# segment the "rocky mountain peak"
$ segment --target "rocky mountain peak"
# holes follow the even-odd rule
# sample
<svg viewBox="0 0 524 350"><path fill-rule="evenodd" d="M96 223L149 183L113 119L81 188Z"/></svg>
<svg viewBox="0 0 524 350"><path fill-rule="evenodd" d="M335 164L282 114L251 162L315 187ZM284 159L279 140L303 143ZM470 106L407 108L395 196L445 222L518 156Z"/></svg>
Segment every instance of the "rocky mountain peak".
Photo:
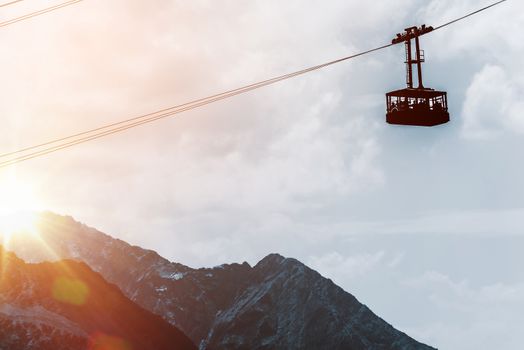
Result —
<svg viewBox="0 0 524 350"><path fill-rule="evenodd" d="M114 348L123 349L132 348L137 350L160 349L170 349L174 346L178 349L195 350L193 343L181 331L158 316L142 308L130 300L114 285L110 284L99 274L95 272L84 262L69 260L28 264L11 253L6 252L0 247L0 268L2 275L0 282L0 348L13 350L22 349L72 349L113 348L111 344L121 344Z"/></svg>
<svg viewBox="0 0 524 350"><path fill-rule="evenodd" d="M281 255L276 253L273 253L268 255L258 262L255 266L255 268L265 268L269 266L270 267L276 267L282 264L282 262L286 260L286 258Z"/></svg>
<svg viewBox="0 0 524 350"><path fill-rule="evenodd" d="M211 268L194 269L179 263L170 262L154 252L134 246L64 217L57 217L59 224L53 224L55 214L47 214L46 223L40 235L49 248L62 258L70 258L84 262L110 282L116 284L126 296L144 308L160 316L183 331L202 349L357 349L428 350L432 348L418 342L394 328L376 315L353 296L299 261L276 254L270 254L251 267L248 263L236 264L225 264ZM26 244L21 247L28 252L29 248Z"/></svg>

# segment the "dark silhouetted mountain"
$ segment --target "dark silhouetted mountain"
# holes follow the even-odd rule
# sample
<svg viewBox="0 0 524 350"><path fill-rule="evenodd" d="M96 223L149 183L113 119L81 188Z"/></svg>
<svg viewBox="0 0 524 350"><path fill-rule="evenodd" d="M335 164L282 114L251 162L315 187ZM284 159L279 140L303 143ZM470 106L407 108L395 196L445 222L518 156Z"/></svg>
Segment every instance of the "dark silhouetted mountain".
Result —
<svg viewBox="0 0 524 350"><path fill-rule="evenodd" d="M253 267L248 264L226 264L212 268L193 269L181 264L170 262L152 251L133 246L76 222L72 218L46 213L43 217L44 224L41 229L41 236L51 250L60 257L83 261L109 281L119 286L130 299L163 318L183 331L202 349L355 349L390 349L395 350L434 349L416 341L388 324L350 294L299 261L273 254L268 256ZM41 260L50 258L42 249L25 244L17 247L17 253L25 257Z"/></svg>
<svg viewBox="0 0 524 350"><path fill-rule="evenodd" d="M175 327L156 315L137 305L126 297L117 286L110 284L83 262L69 260L28 264L11 253L7 253L0 246L0 349L18 350L27 349L50 350L73 349L77 350L88 349L131 349L135 350L144 349L181 349L192 350L196 349L191 340Z"/></svg>

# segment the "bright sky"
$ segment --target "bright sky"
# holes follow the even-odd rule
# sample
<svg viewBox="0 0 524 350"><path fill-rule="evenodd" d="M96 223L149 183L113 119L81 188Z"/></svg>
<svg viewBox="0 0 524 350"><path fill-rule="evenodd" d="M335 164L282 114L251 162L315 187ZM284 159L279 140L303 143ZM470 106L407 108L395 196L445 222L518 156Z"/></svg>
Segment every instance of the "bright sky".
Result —
<svg viewBox="0 0 524 350"><path fill-rule="evenodd" d="M519 348L524 318L524 254L524 165L521 158L524 145L524 66L524 3L510 0L494 9L421 39L426 53L425 85L448 91L452 122L432 129L396 127L384 123L384 92L405 86L402 45L166 120L12 167L0 170L1 181L16 175L16 187L40 207L66 214L112 235L156 251L168 258L192 266L208 266L234 261L255 262L270 252L296 257L339 284L396 327L429 344L444 349ZM41 17L0 28L1 124L4 131L0 144L1 153L156 110L382 45L405 27L417 24L439 25L489 3L475 0L385 1L332 0L328 1L188 1L88 0ZM35 0L0 9L0 18L8 19L48 5Z"/></svg>

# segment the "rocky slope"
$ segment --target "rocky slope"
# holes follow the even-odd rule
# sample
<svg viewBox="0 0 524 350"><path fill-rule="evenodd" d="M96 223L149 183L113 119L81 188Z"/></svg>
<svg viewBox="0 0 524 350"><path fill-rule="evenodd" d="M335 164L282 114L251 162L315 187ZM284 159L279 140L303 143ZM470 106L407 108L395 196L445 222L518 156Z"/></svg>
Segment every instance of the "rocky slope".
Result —
<svg viewBox="0 0 524 350"><path fill-rule="evenodd" d="M432 349L397 330L376 315L354 297L296 260L276 255L269 255L252 268L248 263L224 265L205 269L193 269L181 264L169 262L154 252L130 245L76 222L71 218L48 213L43 216L44 223L41 227L41 237L57 256L83 261L109 281L119 286L128 297L143 307L159 315L182 330L202 349ZM15 249L26 258L39 260L53 258L36 245L32 246L26 242Z"/></svg>
<svg viewBox="0 0 524 350"><path fill-rule="evenodd" d="M74 261L47 262L36 264L28 264L11 253L6 253L0 246L0 349L56 349L113 349L117 350L132 349L184 349L191 350L196 349L191 340L175 327L162 319L132 302L114 285L108 283L100 275L89 268L85 263Z"/></svg>

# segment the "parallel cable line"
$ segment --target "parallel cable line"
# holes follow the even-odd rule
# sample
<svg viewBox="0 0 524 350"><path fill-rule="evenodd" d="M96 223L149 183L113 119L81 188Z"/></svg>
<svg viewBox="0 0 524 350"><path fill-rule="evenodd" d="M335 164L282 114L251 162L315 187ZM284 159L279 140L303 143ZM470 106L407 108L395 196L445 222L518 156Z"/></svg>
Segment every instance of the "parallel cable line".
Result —
<svg viewBox="0 0 524 350"><path fill-rule="evenodd" d="M15 23L35 17L54 11L83 1L84 0L72 0L59 4L40 10L24 15L15 18L2 22L0 22L0 27L4 27Z"/></svg>
<svg viewBox="0 0 524 350"><path fill-rule="evenodd" d="M38 157L83 143L127 130L144 124L149 123L200 107L241 94L288 79L314 71L345 61L377 51L387 48L397 44L388 44L318 65L248 85L235 89L213 95L136 117L113 123L68 136L56 139L7 153L0 154L0 158L4 158L34 150L35 151L0 162L0 168ZM433 30L437 30L481 12L508 0L502 0L454 20L438 26ZM82 0L75 0L70 3L75 3ZM46 146L50 146L44 149L36 150Z"/></svg>
<svg viewBox="0 0 524 350"><path fill-rule="evenodd" d="M62 138L61 141L69 139L73 139L72 141L28 154L13 158L0 163L0 168L57 151L72 146L119 132L174 115L241 94L269 85L301 75L317 70L351 59L393 46L395 44L388 44L382 46L315 66L249 85L223 93L218 94L161 110L153 113L129 119L125 121L111 124L114 125L122 125L118 127L90 135L93 131L99 131L108 127L101 127L77 134L75 135L88 135L79 139L74 139L74 136ZM4 157L23 152L23 150L20 150L0 155L0 157ZM37 145L24 149L27 150L33 149L41 147ZM50 145L59 141L50 141L42 145Z"/></svg>
<svg viewBox="0 0 524 350"><path fill-rule="evenodd" d="M72 135L25 148L8 153L0 154L0 158L6 157L59 142L86 135L112 127L129 123L134 122L133 125L140 125L146 122L157 120L157 114L164 113L179 113L177 109L186 108L195 105L201 106L202 102L213 100L213 102L237 95L242 93L300 75L329 66L338 63L383 49L394 45L388 44L383 46L379 47L356 54L318 65L269 79L217 94L195 100L182 104L170 107L151 113L128 119L103 126L92 129Z"/></svg>
<svg viewBox="0 0 524 350"><path fill-rule="evenodd" d="M14 0L16 1L12 1L7 3L0 4L0 7L4 7L15 4L19 2L23 1L25 0Z"/></svg>

